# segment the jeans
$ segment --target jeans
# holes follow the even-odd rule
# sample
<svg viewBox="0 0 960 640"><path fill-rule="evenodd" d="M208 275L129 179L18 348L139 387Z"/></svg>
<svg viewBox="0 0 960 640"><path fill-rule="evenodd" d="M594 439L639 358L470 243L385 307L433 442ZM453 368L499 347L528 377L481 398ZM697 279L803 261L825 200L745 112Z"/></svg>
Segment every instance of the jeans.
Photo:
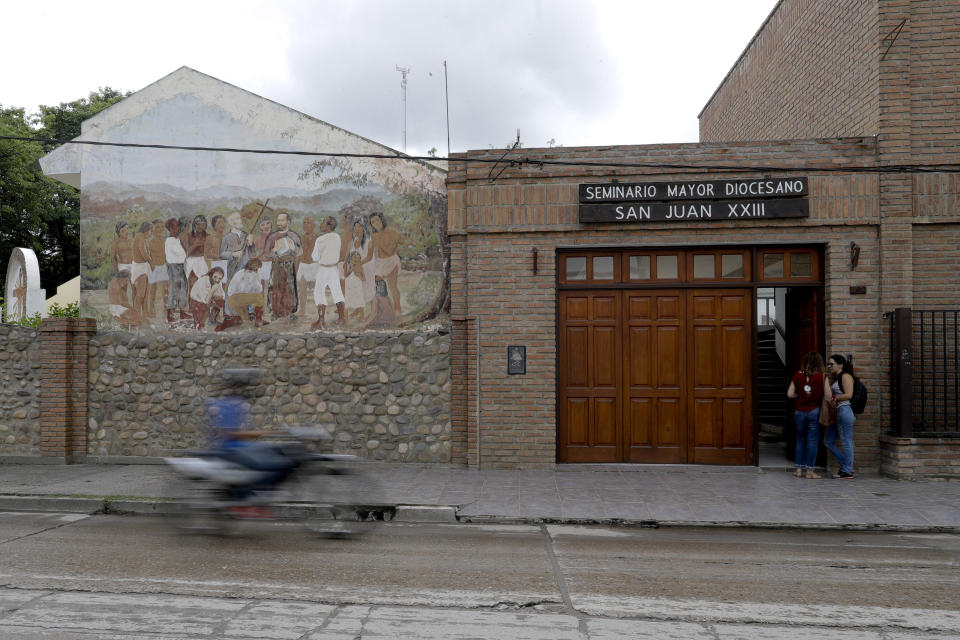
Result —
<svg viewBox="0 0 960 640"><path fill-rule="evenodd" d="M796 432L795 466L798 468L811 469L815 467L819 437L819 421L820 407L809 411L802 411L798 410L794 412L794 419Z"/></svg>
<svg viewBox="0 0 960 640"><path fill-rule="evenodd" d="M851 407L847 405L838 408L838 424L829 425L825 438L825 444L838 461L841 471L852 474L854 458L853 427L856 419ZM835 445L838 436L841 442L842 450Z"/></svg>

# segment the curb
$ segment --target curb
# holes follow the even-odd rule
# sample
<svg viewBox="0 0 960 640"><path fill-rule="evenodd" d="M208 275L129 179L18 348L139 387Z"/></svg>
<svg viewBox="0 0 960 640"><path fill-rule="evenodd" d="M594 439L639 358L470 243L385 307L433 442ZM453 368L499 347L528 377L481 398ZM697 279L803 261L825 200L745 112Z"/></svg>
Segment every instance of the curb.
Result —
<svg viewBox="0 0 960 640"><path fill-rule="evenodd" d="M407 524L471 524L604 526L634 528L743 528L816 531L861 531L940 534L960 534L960 526L942 525L903 525L880 523L803 523L764 521L698 521L676 520L636 520L612 518L597 518L476 515L461 515L456 505L423 505L399 504L392 507L390 521ZM174 501L151 499L118 499L86 497L6 496L0 496L0 511L25 512L61 512L68 513L159 516L179 514L179 505Z"/></svg>

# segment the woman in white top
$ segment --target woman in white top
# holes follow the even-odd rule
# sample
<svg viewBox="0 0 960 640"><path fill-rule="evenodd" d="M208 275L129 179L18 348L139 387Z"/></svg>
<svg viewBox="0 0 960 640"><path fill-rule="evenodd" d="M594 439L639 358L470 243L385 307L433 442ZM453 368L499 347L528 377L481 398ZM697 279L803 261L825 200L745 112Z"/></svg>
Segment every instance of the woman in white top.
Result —
<svg viewBox="0 0 960 640"><path fill-rule="evenodd" d="M837 410L837 422L828 427L825 437L825 445L837 459L840 466L839 472L832 477L836 479L853 479L854 446L853 441L853 428L856 418L850 405L854 387L854 374L853 367L842 354L832 354L827 363L827 367L831 380L831 387L833 395L832 402ZM839 437L843 449L836 447L836 442Z"/></svg>

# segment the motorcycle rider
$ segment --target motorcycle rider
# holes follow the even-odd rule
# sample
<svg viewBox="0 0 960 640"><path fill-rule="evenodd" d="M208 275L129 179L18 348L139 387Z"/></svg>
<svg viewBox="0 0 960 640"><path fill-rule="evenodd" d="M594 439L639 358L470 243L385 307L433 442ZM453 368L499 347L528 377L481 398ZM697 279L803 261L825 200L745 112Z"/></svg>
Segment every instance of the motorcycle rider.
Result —
<svg viewBox="0 0 960 640"><path fill-rule="evenodd" d="M294 466L294 462L287 457L276 447L257 440L271 432L246 429L251 408L245 396L260 379L260 369L225 369L220 373L225 383L224 395L207 401L207 411L212 429L212 444L222 458L252 470L264 472L258 481L245 486L237 486L233 498L250 503L232 508L238 515L257 517L270 517L269 513L262 506L255 504L259 494L270 491L287 476Z"/></svg>

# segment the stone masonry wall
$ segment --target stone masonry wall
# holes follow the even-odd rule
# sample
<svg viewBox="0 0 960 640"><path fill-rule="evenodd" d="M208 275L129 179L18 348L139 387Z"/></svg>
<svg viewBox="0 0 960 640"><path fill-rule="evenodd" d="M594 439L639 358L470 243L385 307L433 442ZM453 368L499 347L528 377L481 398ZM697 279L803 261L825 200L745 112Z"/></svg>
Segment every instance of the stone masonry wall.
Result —
<svg viewBox="0 0 960 640"><path fill-rule="evenodd" d="M90 346L88 456L163 456L172 450L202 446L208 438L204 404L223 389L216 374L226 367L260 367L264 378L250 398L253 428L276 429L285 426L327 426L334 438L327 448L373 460L446 463L451 461L450 373L449 368L450 335L447 326L385 334L319 334L304 336L286 336L249 334L237 336L148 336L122 332L96 334Z"/></svg>
<svg viewBox="0 0 960 640"><path fill-rule="evenodd" d="M39 331L8 324L0 324L0 456L41 456L41 433L37 426L40 415L42 365L40 347Z"/></svg>

